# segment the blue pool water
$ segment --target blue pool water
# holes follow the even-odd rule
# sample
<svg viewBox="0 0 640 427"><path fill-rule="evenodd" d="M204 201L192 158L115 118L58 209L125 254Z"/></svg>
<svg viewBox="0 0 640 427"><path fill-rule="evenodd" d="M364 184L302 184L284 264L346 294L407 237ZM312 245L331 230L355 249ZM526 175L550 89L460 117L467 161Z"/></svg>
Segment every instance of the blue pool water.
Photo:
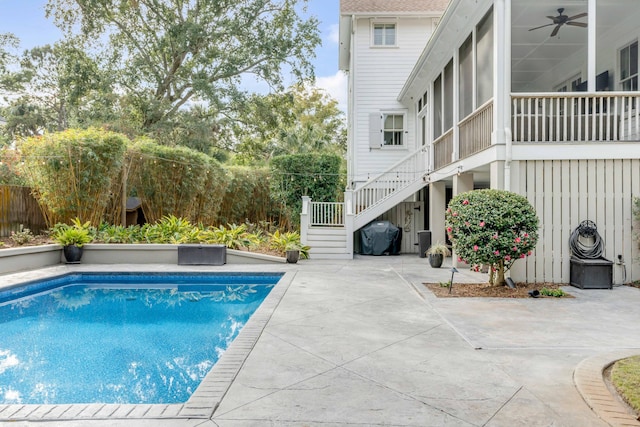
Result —
<svg viewBox="0 0 640 427"><path fill-rule="evenodd" d="M178 403L186 401L282 275L206 274L88 274L82 273L33 283L0 292L0 404L131 403Z"/></svg>

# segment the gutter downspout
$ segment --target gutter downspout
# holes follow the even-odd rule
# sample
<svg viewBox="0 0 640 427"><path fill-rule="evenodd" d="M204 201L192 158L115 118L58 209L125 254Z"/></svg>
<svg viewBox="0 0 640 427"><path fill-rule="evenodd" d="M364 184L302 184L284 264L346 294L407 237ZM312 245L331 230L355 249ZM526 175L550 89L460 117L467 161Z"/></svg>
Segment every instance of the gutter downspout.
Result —
<svg viewBox="0 0 640 427"><path fill-rule="evenodd" d="M504 176L504 190L511 191L511 172L512 152L512 148L513 144L512 139L512 130L507 126L504 130L505 136L505 153Z"/></svg>

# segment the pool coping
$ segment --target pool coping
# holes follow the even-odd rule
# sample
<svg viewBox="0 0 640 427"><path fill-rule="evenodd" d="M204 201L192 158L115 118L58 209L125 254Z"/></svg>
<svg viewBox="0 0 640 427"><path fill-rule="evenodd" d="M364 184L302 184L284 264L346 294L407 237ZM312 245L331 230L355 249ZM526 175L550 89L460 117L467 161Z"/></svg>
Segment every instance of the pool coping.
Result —
<svg viewBox="0 0 640 427"><path fill-rule="evenodd" d="M210 419L237 375L295 276L296 271L286 271L218 361L207 374L187 402L176 404L105 404L99 403L75 404L0 404L0 421L45 421L68 420L165 419ZM38 277L37 280L56 277L68 273L55 268ZM18 274L16 280L10 280L4 287L14 286L22 280L29 281L24 274ZM209 273L233 273L231 271L180 269L182 271ZM99 268L81 269L85 272L102 270ZM144 273L146 269L136 270L136 272ZM240 273L258 273L244 270Z"/></svg>

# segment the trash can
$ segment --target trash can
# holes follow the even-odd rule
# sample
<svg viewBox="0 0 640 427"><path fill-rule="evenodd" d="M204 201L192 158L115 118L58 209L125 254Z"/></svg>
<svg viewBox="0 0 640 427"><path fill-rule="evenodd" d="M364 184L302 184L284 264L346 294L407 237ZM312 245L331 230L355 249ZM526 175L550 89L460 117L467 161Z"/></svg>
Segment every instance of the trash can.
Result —
<svg viewBox="0 0 640 427"><path fill-rule="evenodd" d="M419 258L426 258L426 252L430 247L432 243L432 236L430 230L422 230L417 232L418 236L419 254Z"/></svg>

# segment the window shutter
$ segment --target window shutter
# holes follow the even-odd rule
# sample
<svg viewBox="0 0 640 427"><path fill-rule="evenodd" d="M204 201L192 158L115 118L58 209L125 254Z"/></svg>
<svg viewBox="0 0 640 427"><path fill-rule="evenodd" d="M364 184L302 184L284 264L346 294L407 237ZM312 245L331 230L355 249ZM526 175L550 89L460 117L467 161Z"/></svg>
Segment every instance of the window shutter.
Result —
<svg viewBox="0 0 640 427"><path fill-rule="evenodd" d="M380 113L370 113L370 121L369 125L370 130L369 141L369 147L372 149L380 149L382 145L382 117Z"/></svg>

